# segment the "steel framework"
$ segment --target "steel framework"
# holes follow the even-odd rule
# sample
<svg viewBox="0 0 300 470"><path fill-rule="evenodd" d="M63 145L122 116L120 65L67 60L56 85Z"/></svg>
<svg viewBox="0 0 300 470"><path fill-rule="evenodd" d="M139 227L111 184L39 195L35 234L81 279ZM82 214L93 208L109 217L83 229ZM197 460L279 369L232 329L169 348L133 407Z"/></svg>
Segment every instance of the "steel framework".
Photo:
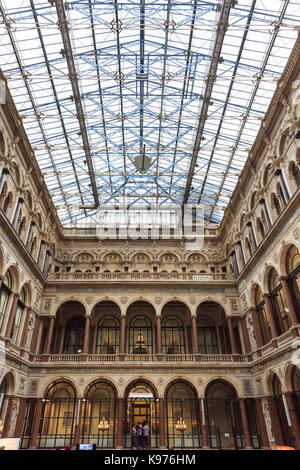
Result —
<svg viewBox="0 0 300 470"><path fill-rule="evenodd" d="M91 222L98 205L137 205L204 204L207 223L219 223L230 198L297 35L295 28L299 23L299 7L292 1L254 0L224 1L180 0L76 0L68 2L61 0L0 0L0 12L3 20L0 26L0 65L5 75L62 223L70 226L80 220Z"/></svg>

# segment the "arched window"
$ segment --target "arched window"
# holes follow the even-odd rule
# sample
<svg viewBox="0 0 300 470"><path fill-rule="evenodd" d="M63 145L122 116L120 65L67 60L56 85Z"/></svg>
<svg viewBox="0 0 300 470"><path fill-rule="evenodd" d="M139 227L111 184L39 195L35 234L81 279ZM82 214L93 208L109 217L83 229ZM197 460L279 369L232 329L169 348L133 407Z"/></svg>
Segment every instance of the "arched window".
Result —
<svg viewBox="0 0 300 470"><path fill-rule="evenodd" d="M19 334L20 326L23 314L23 313L25 309L26 298L24 288L22 288L17 304L17 306L13 322L11 333L11 337L12 343L17 343L18 338Z"/></svg>
<svg viewBox="0 0 300 470"><path fill-rule="evenodd" d="M174 316L168 316L163 319L162 324L162 352L165 354L185 354L186 351L185 346L185 340L184 327L182 321L178 318Z"/></svg>
<svg viewBox="0 0 300 470"><path fill-rule="evenodd" d="M274 207L277 214L277 216L279 216L282 210L280 201L279 200L277 196L273 193L272 196L272 206Z"/></svg>
<svg viewBox="0 0 300 470"><path fill-rule="evenodd" d="M3 425L4 418L3 414L4 402L6 396L7 390L7 382L6 377L4 377L0 386L0 424L2 423Z"/></svg>
<svg viewBox="0 0 300 470"><path fill-rule="evenodd" d="M260 328L263 344L264 344L268 343L271 339L272 335L271 336L271 331L269 318L266 309L265 304L265 300L263 296L263 294L259 286L256 286L254 295L255 297L255 307L257 312L258 320Z"/></svg>
<svg viewBox="0 0 300 470"><path fill-rule="evenodd" d="M17 232L20 237L22 233L25 229L26 223L26 218L24 217L22 217L20 222L19 225Z"/></svg>
<svg viewBox="0 0 300 470"><path fill-rule="evenodd" d="M291 173L293 178L295 182L297 187L300 187L300 169L298 165L293 162L291 168Z"/></svg>
<svg viewBox="0 0 300 470"><path fill-rule="evenodd" d="M83 348L84 332L85 324L85 320L84 316L78 315L73 317L67 322L66 326L66 330L64 344L63 353L68 354L77 354L82 352Z"/></svg>
<svg viewBox="0 0 300 470"><path fill-rule="evenodd" d="M129 333L129 354L153 354L153 344L152 323L147 317L143 316L137 316L132 319L130 324Z"/></svg>
<svg viewBox="0 0 300 470"><path fill-rule="evenodd" d="M75 390L70 383L62 381L58 381L49 386L42 404L41 418L37 443L37 448L54 448L58 446L71 446L73 442L76 420L76 415L77 403Z"/></svg>
<svg viewBox="0 0 300 470"><path fill-rule="evenodd" d="M12 292L11 290L12 288L12 280L11 275L9 271L7 271L3 281L2 282L0 292L0 332L1 332L3 325L3 324L7 310L8 302L10 296Z"/></svg>
<svg viewBox="0 0 300 470"><path fill-rule="evenodd" d="M286 268L288 276L288 281L292 297L298 317L298 321L300 321L300 254L298 249L295 245L291 245L287 253L286 264Z"/></svg>
<svg viewBox="0 0 300 470"><path fill-rule="evenodd" d="M115 354L119 352L120 338L120 325L118 321L115 317L111 316L107 316L99 321L97 330L96 353L99 354Z"/></svg>
<svg viewBox="0 0 300 470"><path fill-rule="evenodd" d="M261 241L265 238L265 229L261 219L259 217L257 220L257 229L259 233Z"/></svg>
<svg viewBox="0 0 300 470"><path fill-rule="evenodd" d="M116 444L116 430L117 426L116 413L116 399L115 392L112 386L105 382L96 382L90 386L84 398L82 405L81 421L80 426L81 441L83 444L92 442L95 443L97 448L114 448ZM98 427L100 421L107 423L108 427L107 431L103 434Z"/></svg>
<svg viewBox="0 0 300 470"><path fill-rule="evenodd" d="M10 193L5 197L3 205L3 210L4 214L6 214L7 216L8 209L11 203L11 193Z"/></svg>
<svg viewBox="0 0 300 470"><path fill-rule="evenodd" d="M235 390L233 389L231 385L222 381L211 382L206 391L206 401L210 442L210 447L213 448L225 449L234 448L244 448L244 439L239 406Z"/></svg>
<svg viewBox="0 0 300 470"><path fill-rule="evenodd" d="M198 349L199 353L204 354L218 354L219 352L217 338L215 325L212 319L206 316L199 316L197 319L198 344Z"/></svg>
<svg viewBox="0 0 300 470"><path fill-rule="evenodd" d="M279 422L284 445L290 446L294 447L294 440L290 426L288 425L285 408L282 395L282 388L281 383L279 379L275 373L272 382L272 389L276 405L277 415Z"/></svg>
<svg viewBox="0 0 300 470"><path fill-rule="evenodd" d="M277 273L275 269L271 268L269 275L269 288L272 307L275 315L275 322L279 336L289 329L291 325L290 319L288 313L288 309L283 295L282 286Z"/></svg>
<svg viewBox="0 0 300 470"><path fill-rule="evenodd" d="M171 445L175 448L200 448L200 434L199 403L195 392L192 387L184 382L176 382L169 387L166 394L166 424L167 422L166 432L167 446ZM181 425L185 426L185 430L181 431L177 428Z"/></svg>

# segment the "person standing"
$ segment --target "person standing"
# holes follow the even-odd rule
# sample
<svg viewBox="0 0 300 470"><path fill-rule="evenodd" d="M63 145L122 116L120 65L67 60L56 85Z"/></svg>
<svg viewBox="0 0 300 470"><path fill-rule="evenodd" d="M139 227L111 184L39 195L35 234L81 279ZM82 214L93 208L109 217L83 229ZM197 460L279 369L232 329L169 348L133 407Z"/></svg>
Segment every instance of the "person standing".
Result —
<svg viewBox="0 0 300 470"><path fill-rule="evenodd" d="M145 449L150 450L150 427L148 423L146 421L143 426L143 448L147 448Z"/></svg>
<svg viewBox="0 0 300 470"><path fill-rule="evenodd" d="M142 426L140 422L139 421L136 428L137 430L137 448L139 451L142 447L143 443L143 433Z"/></svg>
<svg viewBox="0 0 300 470"><path fill-rule="evenodd" d="M131 446L133 450L137 450L137 428L134 422L131 428Z"/></svg>

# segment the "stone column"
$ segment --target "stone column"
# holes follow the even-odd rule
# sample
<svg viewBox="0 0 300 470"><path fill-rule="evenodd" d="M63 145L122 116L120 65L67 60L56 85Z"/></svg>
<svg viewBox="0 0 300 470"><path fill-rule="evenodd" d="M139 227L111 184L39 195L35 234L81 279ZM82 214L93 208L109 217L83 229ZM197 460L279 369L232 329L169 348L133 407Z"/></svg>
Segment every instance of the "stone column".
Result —
<svg viewBox="0 0 300 470"><path fill-rule="evenodd" d="M120 354L125 355L125 346L126 328L126 317L125 315L121 315L121 323L120 340Z"/></svg>
<svg viewBox="0 0 300 470"><path fill-rule="evenodd" d="M162 346L161 329L161 317L162 316L158 315L156 317L156 325L157 343L157 354L161 355L162 353Z"/></svg>
<svg viewBox="0 0 300 470"><path fill-rule="evenodd" d="M50 318L50 323L47 338L45 347L45 351L44 353L45 355L49 355L50 351L51 344L53 331L55 318L56 317L52 316Z"/></svg>
<svg viewBox="0 0 300 470"><path fill-rule="evenodd" d="M37 344L38 338L41 322L41 318L37 316L36 315L34 329L31 342L30 349L31 354L36 354Z"/></svg>
<svg viewBox="0 0 300 470"><path fill-rule="evenodd" d="M193 352L194 354L198 354L198 344L197 327L197 317L193 315L191 318L192 322L192 338Z"/></svg>
<svg viewBox="0 0 300 470"><path fill-rule="evenodd" d="M27 307L26 311L26 315L23 327L23 329L20 344L20 348L24 348L25 346L26 339L28 332L28 326L30 317L32 310L32 308L31 307Z"/></svg>
<svg viewBox="0 0 300 470"><path fill-rule="evenodd" d="M239 402L241 414L242 424L245 440L245 450L251 450L253 449L250 432L247 414L246 409L245 399L243 398L239 398Z"/></svg>
<svg viewBox="0 0 300 470"><path fill-rule="evenodd" d="M118 398L118 417L117 436L116 447L117 449L121 449L123 448L122 441L123 428L124 408L124 398Z"/></svg>
<svg viewBox="0 0 300 470"><path fill-rule="evenodd" d="M22 434L24 422L25 412L26 412L27 402L26 398L21 398L19 407L17 420L15 429L14 433L14 437L16 438L20 438Z"/></svg>
<svg viewBox="0 0 300 470"><path fill-rule="evenodd" d="M287 306L289 310L289 316L291 320L292 326L298 325L299 323L297 316L297 314L291 295L290 291L290 287L286 276L281 276L280 278L282 285L285 301L286 299ZM297 329L293 329L293 334L294 336L298 336L298 334Z"/></svg>
<svg viewBox="0 0 300 470"><path fill-rule="evenodd" d="M237 354L237 352L234 335L232 323L232 317L227 317L227 321L229 333L230 341L231 346L232 354Z"/></svg>
<svg viewBox="0 0 300 470"><path fill-rule="evenodd" d="M19 299L19 295L20 294L16 293L14 294L13 295L13 300L9 316L8 322L6 328L5 335L6 339L10 339L13 323L17 307L18 297Z"/></svg>
<svg viewBox="0 0 300 470"><path fill-rule="evenodd" d="M293 396L293 392L285 392L284 394L286 398L286 401L289 412L292 425L292 428L295 440L295 448L300 451L300 424L299 419L296 408L295 407L295 402Z"/></svg>
<svg viewBox="0 0 300 470"><path fill-rule="evenodd" d="M278 417L276 404L275 400L276 399L272 396L267 397L267 398L269 409L270 416L275 443L277 445L285 445L284 440L282 434L280 423Z"/></svg>
<svg viewBox="0 0 300 470"><path fill-rule="evenodd" d="M260 398L256 398L255 400L257 409L258 425L259 423L260 440L261 448L265 450L266 449L270 449L270 445L267 430L265 421L264 416L262 404L262 399Z"/></svg>
<svg viewBox="0 0 300 470"><path fill-rule="evenodd" d="M166 447L165 434L165 413L164 411L165 401L163 398L159 398L159 445L160 449L164 449Z"/></svg>
<svg viewBox="0 0 300 470"><path fill-rule="evenodd" d="M204 398L200 398L199 401L199 412L201 421L202 441L202 450L206 450L210 448L209 443L208 429L208 425L206 413L205 408L205 403Z"/></svg>
<svg viewBox="0 0 300 470"><path fill-rule="evenodd" d="M73 447L76 448L77 444L81 443L80 442L80 438L81 420L81 408L82 402L80 398L78 399L77 408L77 414L75 426L75 431L74 436Z"/></svg>
<svg viewBox="0 0 300 470"><path fill-rule="evenodd" d="M257 310L255 308L251 308L251 313L253 325L255 336L256 341L257 345L257 348L261 348L263 346L263 342L261 332L260 325L259 323Z"/></svg>
<svg viewBox="0 0 300 470"><path fill-rule="evenodd" d="M265 304L266 311L269 318L272 337L273 339L276 338L277 338L278 334L276 325L273 312L272 306L269 294L264 294ZM276 346L277 348L277 344L276 340L271 342L275 348Z"/></svg>
<svg viewBox="0 0 300 470"><path fill-rule="evenodd" d="M15 397L7 395L6 398L8 401L5 417L3 425L2 438L6 438L8 437L8 433L10 426L11 417L14 398Z"/></svg>
<svg viewBox="0 0 300 470"><path fill-rule="evenodd" d="M42 398L37 398L36 401L34 414L32 426L30 439L29 442L29 449L35 449L36 447L37 438L39 429L41 415L42 407Z"/></svg>
<svg viewBox="0 0 300 470"><path fill-rule="evenodd" d="M240 321L242 330L243 340L244 340L245 352L246 354L250 354L251 352L251 347L249 335L246 320L246 316L244 315L240 317Z"/></svg>
<svg viewBox="0 0 300 470"><path fill-rule="evenodd" d="M88 314L85 318L85 328L84 335L83 350L83 354L88 354L89 341L90 327L90 321L91 319L89 315Z"/></svg>

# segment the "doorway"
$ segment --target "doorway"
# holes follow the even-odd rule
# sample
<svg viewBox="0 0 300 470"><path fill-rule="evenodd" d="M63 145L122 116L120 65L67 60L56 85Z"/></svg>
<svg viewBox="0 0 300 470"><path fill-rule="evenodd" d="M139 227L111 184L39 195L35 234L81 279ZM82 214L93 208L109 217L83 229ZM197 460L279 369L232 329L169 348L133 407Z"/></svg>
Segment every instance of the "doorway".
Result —
<svg viewBox="0 0 300 470"><path fill-rule="evenodd" d="M137 382L129 387L125 395L126 399L125 412L125 421L123 431L123 444L125 448L131 448L131 429L133 424L137 425L139 423L143 424L146 420L150 427L151 443L151 447L154 448L158 447L159 428L158 415L158 403L156 399L156 394L153 388L145 382Z"/></svg>

